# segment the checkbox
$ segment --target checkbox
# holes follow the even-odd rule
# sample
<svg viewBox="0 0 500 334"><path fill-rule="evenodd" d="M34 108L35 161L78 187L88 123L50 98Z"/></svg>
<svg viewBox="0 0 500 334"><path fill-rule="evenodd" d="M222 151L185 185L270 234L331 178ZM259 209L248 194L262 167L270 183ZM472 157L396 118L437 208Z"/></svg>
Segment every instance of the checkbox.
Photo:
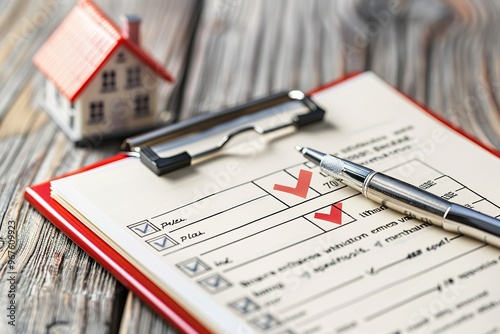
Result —
<svg viewBox="0 0 500 334"><path fill-rule="evenodd" d="M281 322L270 314L266 313L267 314L262 314L254 318L249 321L252 325L262 330L267 330L275 328L280 325L281 325Z"/></svg>
<svg viewBox="0 0 500 334"><path fill-rule="evenodd" d="M155 226L148 220L143 220L136 223L129 225L128 226L129 229L141 238L149 235L159 231L159 229Z"/></svg>
<svg viewBox="0 0 500 334"><path fill-rule="evenodd" d="M151 246L158 251L162 251L178 244L175 240L165 234L164 234L149 240L146 242Z"/></svg>
<svg viewBox="0 0 500 334"><path fill-rule="evenodd" d="M193 258L188 260L187 260L177 264L176 266L180 269L187 275L191 277L193 277L202 273L204 273L210 270L211 268L205 263L199 259L197 258Z"/></svg>
<svg viewBox="0 0 500 334"><path fill-rule="evenodd" d="M197 282L206 290L211 293L217 293L228 288L232 286L231 283L224 278L221 275L217 274L210 276Z"/></svg>
<svg viewBox="0 0 500 334"><path fill-rule="evenodd" d="M247 314L251 313L256 310L260 309L260 306L249 298L248 297L244 297L242 298L237 300L231 303L228 305L237 311L241 314Z"/></svg>

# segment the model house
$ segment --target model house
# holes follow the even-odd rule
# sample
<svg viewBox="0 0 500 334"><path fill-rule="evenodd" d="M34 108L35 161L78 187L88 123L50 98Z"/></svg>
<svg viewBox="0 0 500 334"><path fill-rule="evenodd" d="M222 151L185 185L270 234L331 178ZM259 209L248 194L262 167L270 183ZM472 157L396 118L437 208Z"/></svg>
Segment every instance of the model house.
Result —
<svg viewBox="0 0 500 334"><path fill-rule="evenodd" d="M46 79L45 88L44 107L72 141L78 142L91 138L95 141L104 138L121 136L149 128L155 125L158 116L157 99L157 89L163 79L171 83L174 79L167 71L140 47L140 19L136 16L124 16L122 29L118 28L92 1L80 1L56 30L42 46L33 59L35 66L42 72Z"/></svg>

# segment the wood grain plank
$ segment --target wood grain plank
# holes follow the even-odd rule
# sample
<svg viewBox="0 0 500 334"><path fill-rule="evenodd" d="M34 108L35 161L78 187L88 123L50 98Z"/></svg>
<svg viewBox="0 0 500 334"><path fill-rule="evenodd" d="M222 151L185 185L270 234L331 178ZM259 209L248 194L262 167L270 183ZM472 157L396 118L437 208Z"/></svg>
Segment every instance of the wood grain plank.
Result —
<svg viewBox="0 0 500 334"><path fill-rule="evenodd" d="M161 318L152 310L141 302L133 293L129 293L127 299L120 329L120 334L131 333L142 333L146 328L148 333L155 334L165 333L172 334L177 333L177 330L176 330Z"/></svg>
<svg viewBox="0 0 500 334"><path fill-rule="evenodd" d="M492 88L489 82L498 76L498 44L495 40L498 18L498 4L490 1L459 0L454 2L440 1L369 1L360 0L341 2L312 1L308 2L278 1L273 2L221 1L207 1L196 43L192 67L196 69L191 75L185 91L182 118L235 104L272 91L295 88L306 90L334 79L347 72L371 70L417 100L427 104L482 141L498 148L500 135L498 113L498 88ZM480 98L476 92L486 89L490 97Z"/></svg>
<svg viewBox="0 0 500 334"><path fill-rule="evenodd" d="M0 321L0 332L47 333L65 332L78 333L97 333L118 332L123 308L128 291L107 272L25 202L23 196L25 187L73 170L116 153L119 148L119 141L109 142L99 147L75 147L38 106L42 91L43 77L33 69L31 58L41 44L73 6L74 1L20 1L15 5L3 6L9 15L1 15L0 30L6 31L9 38L0 41L4 51L0 52L0 77L5 84L0 86L0 151L2 155L0 162L0 214L2 218L0 228L0 291L9 291L10 284L7 280L11 275L15 275L16 327L12 327L5 321ZM120 11L140 9L139 13L148 14L144 25L143 44L146 49L155 51L158 59L167 66L173 74L182 76L187 48L186 41L192 33L192 23L188 20L196 2L155 1L143 2L121 2L113 7L113 1L102 1L103 8L111 10L112 17ZM15 229L13 260L16 264L12 269L9 265L9 224ZM175 87L163 87L162 91L163 103L172 96ZM11 299L2 292L0 299L1 305L8 305ZM35 20L50 19L43 23ZM162 328L170 327L163 322Z"/></svg>
<svg viewBox="0 0 500 334"><path fill-rule="evenodd" d="M303 2L297 1L208 1L204 10L191 67L195 69L189 79L182 110L182 118L231 105L274 91L296 88L306 91L349 72L365 68L366 56L365 45L359 45L360 38L356 34L356 27L363 24L363 19L356 10L355 2L346 1L340 2L318 1Z"/></svg>
<svg viewBox="0 0 500 334"><path fill-rule="evenodd" d="M0 120L4 117L10 109L13 102L24 85L31 77L34 73L34 66L31 61L34 54L42 44L73 6L76 0L62 1L55 0L47 1L40 0L34 1L17 1L19 6L11 6L8 15L4 17L7 21L6 28L9 27L4 39L0 42L0 50L4 50L0 55L0 78L7 84L0 85Z"/></svg>

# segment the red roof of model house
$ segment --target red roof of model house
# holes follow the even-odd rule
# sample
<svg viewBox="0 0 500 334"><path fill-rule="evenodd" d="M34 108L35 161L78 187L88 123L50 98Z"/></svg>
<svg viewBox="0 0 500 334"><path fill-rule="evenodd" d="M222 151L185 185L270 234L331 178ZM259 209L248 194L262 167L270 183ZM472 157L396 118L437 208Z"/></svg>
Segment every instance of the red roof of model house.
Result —
<svg viewBox="0 0 500 334"><path fill-rule="evenodd" d="M56 30L42 46L33 59L35 65L49 80L53 81L58 90L72 102L82 91L108 59L119 46L124 45L133 53L161 77L170 82L174 81L173 77L158 63L135 43L122 35L121 31L92 1L80 1Z"/></svg>

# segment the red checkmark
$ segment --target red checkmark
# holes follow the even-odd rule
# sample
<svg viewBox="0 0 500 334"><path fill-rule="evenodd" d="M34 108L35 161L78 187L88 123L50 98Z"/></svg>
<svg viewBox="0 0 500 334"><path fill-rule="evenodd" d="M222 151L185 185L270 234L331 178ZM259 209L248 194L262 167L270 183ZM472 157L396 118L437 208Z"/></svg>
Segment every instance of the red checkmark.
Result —
<svg viewBox="0 0 500 334"><path fill-rule="evenodd" d="M342 221L342 203L337 203L336 205L332 205L330 208L330 214L320 213L319 212L315 213L314 218L327 221L330 222L341 225Z"/></svg>
<svg viewBox="0 0 500 334"><path fill-rule="evenodd" d="M296 186L294 187L284 186L286 185L275 184L273 189L279 191L285 192L299 197L306 198L309 188L310 183L312 178L312 173L313 172L301 169L298 178Z"/></svg>

